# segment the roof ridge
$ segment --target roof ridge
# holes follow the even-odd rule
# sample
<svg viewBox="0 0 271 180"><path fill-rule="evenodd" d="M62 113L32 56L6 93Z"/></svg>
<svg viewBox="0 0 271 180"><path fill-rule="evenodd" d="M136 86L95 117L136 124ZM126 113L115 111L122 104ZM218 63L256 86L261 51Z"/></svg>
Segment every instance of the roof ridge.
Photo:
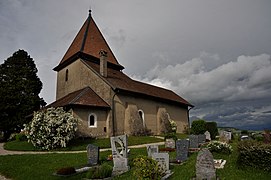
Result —
<svg viewBox="0 0 271 180"><path fill-rule="evenodd" d="M78 93L80 94L78 95L72 100L71 100L69 104L71 104L75 103L78 99L82 97L85 92L91 87L88 86L86 87L82 89L81 88L82 92ZM79 89L79 91L80 91L80 90Z"/></svg>
<svg viewBox="0 0 271 180"><path fill-rule="evenodd" d="M89 13L88 20L87 19L88 23L87 21L87 26L85 31L82 43L80 50L82 52L83 52L86 40L88 32L91 19L91 13Z"/></svg>

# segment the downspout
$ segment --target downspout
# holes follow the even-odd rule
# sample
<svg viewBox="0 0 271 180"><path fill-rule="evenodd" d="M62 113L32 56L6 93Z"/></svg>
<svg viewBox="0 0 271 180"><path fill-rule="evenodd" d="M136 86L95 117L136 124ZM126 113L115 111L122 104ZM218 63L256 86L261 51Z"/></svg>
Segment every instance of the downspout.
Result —
<svg viewBox="0 0 271 180"><path fill-rule="evenodd" d="M187 112L188 122L188 126L189 124L188 128L190 129L190 121L189 112L193 107L194 109L194 106L190 106L190 109L189 107ZM189 133L190 135L190 131L188 131Z"/></svg>
<svg viewBox="0 0 271 180"><path fill-rule="evenodd" d="M112 128L113 130L112 135L115 136L115 104L114 99L117 93L117 89L116 91L113 92L115 92L112 98Z"/></svg>

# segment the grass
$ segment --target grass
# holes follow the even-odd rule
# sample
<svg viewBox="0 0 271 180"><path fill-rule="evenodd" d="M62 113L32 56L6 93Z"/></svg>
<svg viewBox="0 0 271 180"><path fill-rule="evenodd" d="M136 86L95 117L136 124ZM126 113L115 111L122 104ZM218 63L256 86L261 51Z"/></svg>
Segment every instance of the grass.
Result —
<svg viewBox="0 0 271 180"><path fill-rule="evenodd" d="M27 179L31 180L52 179L52 180L59 179L81 179L85 177L86 173L84 173L69 177L57 177L52 175L57 169L68 166L79 167L87 163L87 157L86 153L77 153L75 154L47 154L25 155L16 155L0 156L0 173L6 176L15 180L20 180ZM238 154L237 151L237 141L235 141L231 144L234 150L232 154L228 155L214 153L214 157L218 159L222 158L228 160L224 168L225 169L219 169L216 171L217 175L221 180L228 179L252 180L257 179L266 180L271 179L271 173L251 168L241 168L237 166L236 162ZM171 165L170 168L174 173L170 178L170 180L189 180L196 176L195 168L197 153L191 153L189 158L184 164L180 165ZM140 148L136 149L131 149L129 156L129 164L132 170L113 179L124 180L129 179L134 180L136 179L132 172L134 167L133 168L132 160L139 155L147 155L146 148ZM111 154L110 150L105 152L100 152L100 162L106 161L106 157ZM171 160L175 156L175 152L171 152L170 156ZM131 139L134 144L138 139Z"/></svg>
<svg viewBox="0 0 271 180"><path fill-rule="evenodd" d="M60 148L54 150L56 151L75 151L86 150L86 148L88 144L92 144L97 146L101 148L109 148L111 147L109 138L106 138L102 139L86 139L84 140L80 139L76 139L71 141L66 148ZM26 141L12 141L5 143L4 147L6 150L25 151L41 151L41 149L39 148L34 147L31 143L29 143ZM133 136L129 136L128 141L128 145L136 145L149 143L156 142L160 142L164 140L153 137L143 136L137 137Z"/></svg>

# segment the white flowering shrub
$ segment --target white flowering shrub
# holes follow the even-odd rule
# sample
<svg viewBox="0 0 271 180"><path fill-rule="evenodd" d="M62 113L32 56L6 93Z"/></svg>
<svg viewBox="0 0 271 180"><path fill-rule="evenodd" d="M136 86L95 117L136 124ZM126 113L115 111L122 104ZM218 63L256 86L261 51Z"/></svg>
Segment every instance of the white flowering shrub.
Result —
<svg viewBox="0 0 271 180"><path fill-rule="evenodd" d="M171 131L174 132L178 131L177 130L177 124L174 120L170 119L169 119Z"/></svg>
<svg viewBox="0 0 271 180"><path fill-rule="evenodd" d="M66 112L60 107L56 108L49 108L43 111L34 112L34 116L32 120L29 124L25 125L25 130L28 141L32 143L35 147L39 147L43 149L48 150L53 149L57 147L66 147L67 143L74 137L77 129L78 119L72 116L71 112Z"/></svg>
<svg viewBox="0 0 271 180"><path fill-rule="evenodd" d="M207 146L207 147L211 152L215 152L227 154L230 154L233 150L231 145L224 142L216 141L211 141Z"/></svg>

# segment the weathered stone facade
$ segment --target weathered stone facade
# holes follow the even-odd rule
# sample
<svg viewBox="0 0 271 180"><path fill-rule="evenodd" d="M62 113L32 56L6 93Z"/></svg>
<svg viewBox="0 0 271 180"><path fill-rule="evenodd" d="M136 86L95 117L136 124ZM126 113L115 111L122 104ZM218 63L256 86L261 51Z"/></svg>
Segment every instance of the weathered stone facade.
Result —
<svg viewBox="0 0 271 180"><path fill-rule="evenodd" d="M130 78L122 72L123 67L119 64L99 30L90 14L88 18L74 40L58 66L53 69L57 72L56 100L53 104L57 104L62 106L66 106L73 111L73 114L81 120L79 125L78 136L83 136L108 137L114 135L126 134L130 135L143 133L144 131L149 130L154 134L168 133L169 119L175 120L177 127L177 132L184 132L184 127L188 126L188 108L191 104L171 91L135 81ZM85 95L86 91L91 94L93 98L89 98L89 94ZM87 91L81 90L88 87ZM82 99L83 94L85 99Z"/></svg>

